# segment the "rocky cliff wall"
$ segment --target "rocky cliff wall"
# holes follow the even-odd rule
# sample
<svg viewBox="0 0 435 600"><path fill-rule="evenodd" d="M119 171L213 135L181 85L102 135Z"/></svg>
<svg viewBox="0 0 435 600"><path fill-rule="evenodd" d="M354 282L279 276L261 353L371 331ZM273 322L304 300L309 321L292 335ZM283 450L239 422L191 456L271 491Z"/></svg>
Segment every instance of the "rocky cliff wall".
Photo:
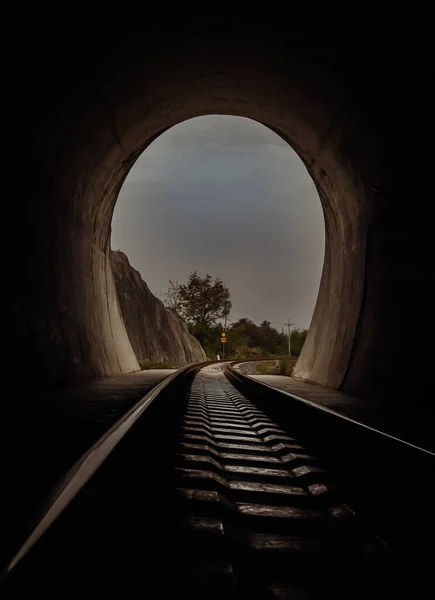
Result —
<svg viewBox="0 0 435 600"><path fill-rule="evenodd" d="M112 268L122 314L130 342L139 361L162 361L169 362L175 366L206 360L206 356L199 342L189 334L185 324L171 312L167 310L162 302L152 294L140 273L131 266L127 257L122 251L111 251L111 258Z"/></svg>

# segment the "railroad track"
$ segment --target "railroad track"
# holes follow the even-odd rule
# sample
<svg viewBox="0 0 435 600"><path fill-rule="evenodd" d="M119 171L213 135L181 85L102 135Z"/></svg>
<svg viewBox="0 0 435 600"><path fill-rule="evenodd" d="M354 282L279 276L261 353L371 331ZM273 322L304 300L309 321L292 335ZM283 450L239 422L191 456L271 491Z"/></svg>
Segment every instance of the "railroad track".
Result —
<svg viewBox="0 0 435 600"><path fill-rule="evenodd" d="M101 466L31 549L13 564L4 582L17 595L29 590L58 598L60 586L68 582L68 589L107 592L121 591L124 597L138 597L137 589L152 598L317 598L326 593L338 597L380 597L400 584L402 592L408 582L415 592L423 583L424 563L430 556L423 548L422 523L428 533L433 525L432 513L416 514L416 507L429 512L433 497L423 498L390 487L391 481L408 466L404 459L411 460L416 478L423 476L434 462L431 454L338 417L328 410L321 411L296 399L283 405L284 396L228 367L226 374L209 365L200 369L189 367L155 393L142 418L133 418L134 426L128 427L128 414L87 459L105 458ZM123 427L128 432L108 454L104 444ZM78 481L87 461L82 461L61 490ZM412 577L395 579L395 570L405 560ZM409 556L420 558L415 570L409 569ZM391 464L393 454L400 463L398 467ZM357 461L358 449L365 459ZM385 473L385 464L389 464L391 473ZM370 446L361 447L361 439Z"/></svg>

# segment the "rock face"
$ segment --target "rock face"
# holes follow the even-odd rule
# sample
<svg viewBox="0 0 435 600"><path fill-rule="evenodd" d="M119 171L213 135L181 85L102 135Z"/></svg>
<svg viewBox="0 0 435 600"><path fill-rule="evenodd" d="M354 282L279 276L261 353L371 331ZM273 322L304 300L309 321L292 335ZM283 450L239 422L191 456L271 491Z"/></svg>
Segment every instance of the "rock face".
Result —
<svg viewBox="0 0 435 600"><path fill-rule="evenodd" d="M163 303L152 294L139 272L131 266L127 257L122 251L111 251L111 258L112 268L122 314L130 342L139 361L161 361L170 362L173 366L177 366L206 360L205 352L198 341L190 335L184 323L171 312L166 309Z"/></svg>

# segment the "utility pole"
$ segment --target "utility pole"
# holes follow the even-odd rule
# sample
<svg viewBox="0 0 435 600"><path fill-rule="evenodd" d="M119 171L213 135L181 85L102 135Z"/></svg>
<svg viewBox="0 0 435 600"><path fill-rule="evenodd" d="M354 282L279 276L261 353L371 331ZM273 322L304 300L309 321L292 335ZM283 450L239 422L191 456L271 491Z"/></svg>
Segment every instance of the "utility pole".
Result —
<svg viewBox="0 0 435 600"><path fill-rule="evenodd" d="M227 326L228 317L229 315L228 304L226 301L224 308L224 331L222 335L226 338ZM223 359L225 359L225 341L224 343L223 341L222 346Z"/></svg>
<svg viewBox="0 0 435 600"><path fill-rule="evenodd" d="M226 335L227 325L227 313L225 313L224 318L224 332ZM222 344L223 348L223 358L225 361L225 343Z"/></svg>
<svg viewBox="0 0 435 600"><path fill-rule="evenodd" d="M288 349L289 357L291 357L291 326L294 324L290 322L290 319L288 319L288 322L283 324L288 328Z"/></svg>

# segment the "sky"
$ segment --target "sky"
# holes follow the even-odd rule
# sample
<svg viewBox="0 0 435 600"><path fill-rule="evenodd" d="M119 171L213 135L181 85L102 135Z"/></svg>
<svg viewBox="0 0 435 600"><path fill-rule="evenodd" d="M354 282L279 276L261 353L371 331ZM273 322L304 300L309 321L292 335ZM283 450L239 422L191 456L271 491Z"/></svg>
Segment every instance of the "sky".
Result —
<svg viewBox="0 0 435 600"><path fill-rule="evenodd" d="M280 331L288 319L298 328L309 328L318 292L324 256L324 217L317 191L303 163L291 147L276 134L258 122L242 117L211 115L188 120L171 128L160 136L143 152L130 171L119 194L112 222L112 248L122 250L128 257L132 266L139 271L153 293L162 298L170 280L185 283L191 270L221 278L230 291L233 305L230 322L246 316L257 323L267 319Z"/></svg>

